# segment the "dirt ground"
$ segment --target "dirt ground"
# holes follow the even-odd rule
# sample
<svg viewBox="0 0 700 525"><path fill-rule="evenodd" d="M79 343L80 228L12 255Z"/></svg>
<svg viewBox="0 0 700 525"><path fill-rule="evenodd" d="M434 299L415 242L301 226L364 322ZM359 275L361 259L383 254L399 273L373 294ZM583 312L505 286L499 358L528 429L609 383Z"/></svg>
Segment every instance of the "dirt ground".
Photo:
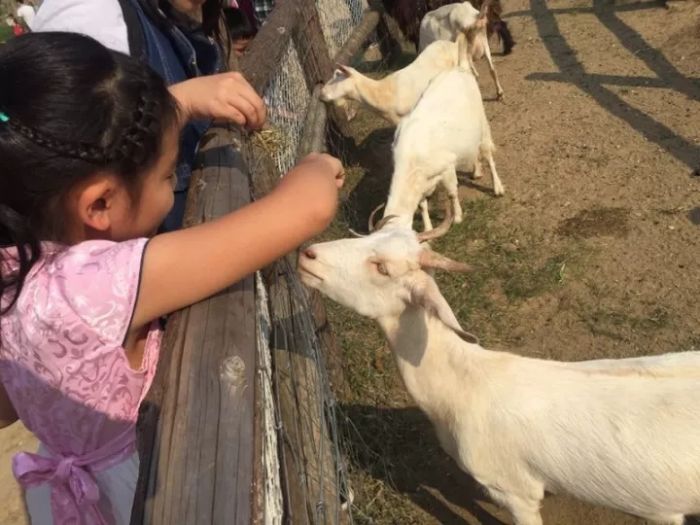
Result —
<svg viewBox="0 0 700 525"><path fill-rule="evenodd" d="M7 525L23 525L28 524L20 491L11 471L11 464L12 456L22 450L32 451L36 450L38 444L32 434L28 432L20 422L0 431L0 503L0 524Z"/></svg>
<svg viewBox="0 0 700 525"><path fill-rule="evenodd" d="M481 337L484 346L545 358L567 360L631 356L700 349L700 225L700 47L700 3L694 0L671 2L668 9L651 0L638 3L564 0L510 0L503 2L517 44L512 55L496 57L496 65L505 93L504 103L494 101L495 89L484 63L479 63L481 85L497 148L496 163L507 192L502 199L493 198L488 171L480 181L462 180L464 223L453 227L433 248L476 266L474 274L439 276L441 288L465 328ZM392 358L374 324L328 302L332 323L344 351L346 384L339 391L351 461L355 522L363 524L508 524L511 519L489 501L440 449L429 424L405 393ZM343 147L352 163L343 216L326 237L346 236L348 225L365 232L368 212L385 199L391 173L390 151L393 129L365 110L352 122L353 140ZM547 497L542 516L548 525L641 524L642 520L559 496Z"/></svg>
<svg viewBox="0 0 700 525"><path fill-rule="evenodd" d="M553 0L504 0L507 20L517 43L512 55L495 59L506 97L503 103L490 100L496 92L483 62L478 65L488 113L498 149L496 161L507 195L494 199L488 175L476 183L463 179L464 221L433 247L475 265L477 271L466 276L440 276L441 288L465 328L479 336L487 347L506 349L525 355L567 360L630 356L696 349L700 346L700 250L700 177L692 173L700 168L700 8L695 0L672 2L668 10L653 2ZM339 392L347 443L350 451L355 523L507 525L511 519L487 500L471 480L440 450L429 424L407 396L379 332L372 323L329 303L330 316L344 351L346 385ZM393 130L364 110L353 124L353 144L348 146L349 157L355 159L343 216L327 236L345 236L347 224L362 230L370 210L386 196L391 170L389 153ZM17 450L33 450L36 444L19 423L0 433L0 524L26 524L18 489L10 471L10 458ZM553 495L544 502L543 517L547 525L642 524L642 520Z"/></svg>

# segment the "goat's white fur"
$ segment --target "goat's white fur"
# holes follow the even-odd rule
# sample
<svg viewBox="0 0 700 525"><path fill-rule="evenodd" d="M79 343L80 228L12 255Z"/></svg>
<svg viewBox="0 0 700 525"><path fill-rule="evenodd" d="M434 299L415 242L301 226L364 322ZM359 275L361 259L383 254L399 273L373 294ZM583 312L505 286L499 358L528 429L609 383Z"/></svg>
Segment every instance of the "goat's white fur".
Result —
<svg viewBox="0 0 700 525"><path fill-rule="evenodd" d="M368 77L348 66L337 66L332 79L322 88L320 97L322 101L343 105L347 99L363 103L373 109L392 124L398 124L401 118L410 112L432 79L440 73L456 66L458 62L458 47L455 42L437 41L430 45L409 65L381 79L377 80Z"/></svg>
<svg viewBox="0 0 700 525"><path fill-rule="evenodd" d="M411 224L416 209L420 206L426 231L432 228L426 199L434 192L439 182L443 184L452 203L455 223L462 222L462 212L458 195L457 171L473 172L475 178L481 176L480 158L485 158L489 164L495 195L503 195L504 189L496 170L493 155L495 148L478 85L463 58L457 68L439 74L428 86L411 113L402 119L396 130L393 148L394 170L384 216L395 215L400 217L404 224ZM462 58L467 53L462 44Z"/></svg>
<svg viewBox="0 0 700 525"><path fill-rule="evenodd" d="M498 98L502 98L504 93L499 81L498 76L491 55L488 40L486 15L480 16L480 12L472 6L469 1L461 3L449 4L427 13L421 21L419 39L419 52L429 46L436 41L443 40L456 41L459 34L464 33L468 36L470 61L473 69L473 62L485 57L488 63L490 73L496 86Z"/></svg>
<svg viewBox="0 0 700 525"><path fill-rule="evenodd" d="M338 302L378 322L388 340L408 392L434 425L441 444L457 463L485 487L494 500L509 510L517 525L542 525L539 508L545 492L565 492L586 501L616 509L660 523L682 525L685 516L700 513L700 351L629 359L564 362L528 358L504 352L488 350L464 340L456 318L431 277L421 267L421 248L413 231L390 225L362 239L346 239L313 245L298 259L302 280Z"/></svg>

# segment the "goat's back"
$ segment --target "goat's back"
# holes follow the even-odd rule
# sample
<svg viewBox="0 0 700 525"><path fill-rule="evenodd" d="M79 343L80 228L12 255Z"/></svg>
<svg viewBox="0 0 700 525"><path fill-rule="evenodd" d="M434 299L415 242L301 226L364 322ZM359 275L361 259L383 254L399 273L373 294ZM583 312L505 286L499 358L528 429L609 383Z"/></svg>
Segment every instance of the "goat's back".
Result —
<svg viewBox="0 0 700 525"><path fill-rule="evenodd" d="M633 367L598 366L587 363L562 363L516 358L508 364L483 373L488 376L488 403L475 412L474 406L464 406L464 432L460 438L472 457L482 453L492 458L488 470L517 478L525 465L529 477L553 492L567 492L587 501L612 507L641 516L700 513L700 375L673 374L676 363L667 368L664 364L656 376L633 371ZM473 419L479 420L479 428L470 427Z"/></svg>
<svg viewBox="0 0 700 525"><path fill-rule="evenodd" d="M472 73L462 68L454 68L435 77L418 101L410 114L403 119L397 128L394 146L396 159L420 158L425 159L438 159L437 152L447 152L453 155L452 161L461 159L474 158L478 155L479 147L488 131L482 99L476 80Z"/></svg>

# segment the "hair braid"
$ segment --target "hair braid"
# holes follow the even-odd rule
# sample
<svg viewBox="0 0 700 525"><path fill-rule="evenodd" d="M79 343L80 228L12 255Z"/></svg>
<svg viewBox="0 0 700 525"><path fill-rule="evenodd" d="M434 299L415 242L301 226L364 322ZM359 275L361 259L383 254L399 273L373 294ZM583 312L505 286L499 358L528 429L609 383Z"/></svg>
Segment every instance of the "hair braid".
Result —
<svg viewBox="0 0 700 525"><path fill-rule="evenodd" d="M108 161L103 150L98 146L85 143L72 142L62 141L24 125L13 118L6 124L10 129L18 133L28 140L53 152L60 155L78 159L95 164L103 164Z"/></svg>

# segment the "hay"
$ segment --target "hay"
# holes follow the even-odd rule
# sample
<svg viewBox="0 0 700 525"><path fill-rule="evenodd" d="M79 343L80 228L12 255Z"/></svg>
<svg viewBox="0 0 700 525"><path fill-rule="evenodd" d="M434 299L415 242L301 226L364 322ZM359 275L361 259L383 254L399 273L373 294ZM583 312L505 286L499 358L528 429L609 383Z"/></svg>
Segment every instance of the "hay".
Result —
<svg viewBox="0 0 700 525"><path fill-rule="evenodd" d="M252 139L255 145L263 148L266 152L272 156L276 156L282 150L290 145L287 135L277 128L272 127L268 127L253 134Z"/></svg>

